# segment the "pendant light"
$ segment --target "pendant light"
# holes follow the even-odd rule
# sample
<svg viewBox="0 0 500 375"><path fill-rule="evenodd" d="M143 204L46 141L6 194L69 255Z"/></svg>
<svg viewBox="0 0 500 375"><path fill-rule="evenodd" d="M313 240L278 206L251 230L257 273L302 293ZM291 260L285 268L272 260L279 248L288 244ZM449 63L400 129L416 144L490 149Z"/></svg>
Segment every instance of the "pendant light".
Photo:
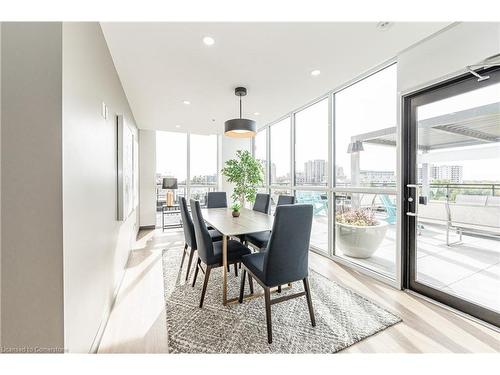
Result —
<svg viewBox="0 0 500 375"><path fill-rule="evenodd" d="M225 130L224 134L229 137L248 138L256 136L256 123L254 120L242 118L242 101L241 97L247 95L247 89L244 87L237 87L235 90L235 95L239 97L239 101L240 117L235 119L227 120L225 123Z"/></svg>

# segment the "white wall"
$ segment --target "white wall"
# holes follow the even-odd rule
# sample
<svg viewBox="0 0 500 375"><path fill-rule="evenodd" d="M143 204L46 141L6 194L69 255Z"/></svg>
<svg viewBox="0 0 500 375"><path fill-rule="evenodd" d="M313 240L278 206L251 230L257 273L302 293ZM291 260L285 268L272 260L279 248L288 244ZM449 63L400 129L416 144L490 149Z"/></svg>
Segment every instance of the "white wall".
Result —
<svg viewBox="0 0 500 375"><path fill-rule="evenodd" d="M1 208L2 288L2 346L12 348L63 348L63 265L62 188L62 25L58 23L3 23L1 35L2 72L1 115L1 160L2 204Z"/></svg>
<svg viewBox="0 0 500 375"><path fill-rule="evenodd" d="M445 78L451 75L457 75L464 72L467 65L474 64L490 56L500 53L500 23L467 22L457 24L445 30L405 51L398 56L398 89L403 92L419 87L439 78Z"/></svg>
<svg viewBox="0 0 500 375"><path fill-rule="evenodd" d="M221 138L221 169L223 168L226 161L232 159L236 158L236 150L246 150L251 152L251 147L252 143L251 139L245 138L233 138L222 135ZM229 183L223 175L221 178L221 190L227 192L228 204L231 204L232 200L231 196L233 189L233 184Z"/></svg>
<svg viewBox="0 0 500 375"><path fill-rule="evenodd" d="M117 199L116 114L123 114L126 121L135 128L135 122L98 23L63 23L63 130L64 256L64 279L65 347L72 352L90 352L95 338L99 338L113 301L114 293L122 277L132 243L135 239L138 226L138 208L123 222L117 221ZM101 102L107 103L109 111L108 120L101 116Z"/></svg>
<svg viewBox="0 0 500 375"><path fill-rule="evenodd" d="M139 180L140 188L140 212L139 219L140 227L151 227L156 225L156 131L148 130L139 130L139 170L140 176Z"/></svg>

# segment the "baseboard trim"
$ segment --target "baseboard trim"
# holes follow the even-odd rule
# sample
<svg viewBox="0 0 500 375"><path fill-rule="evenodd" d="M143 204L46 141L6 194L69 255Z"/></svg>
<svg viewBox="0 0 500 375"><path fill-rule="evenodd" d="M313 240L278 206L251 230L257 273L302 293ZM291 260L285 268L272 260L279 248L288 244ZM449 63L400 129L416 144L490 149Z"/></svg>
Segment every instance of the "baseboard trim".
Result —
<svg viewBox="0 0 500 375"><path fill-rule="evenodd" d="M98 329L93 341L90 349L89 354L97 354L99 347L110 317L112 311L115 305L118 294L126 274L126 269L124 269L121 276L120 281L114 291L110 307L106 310L102 317L101 322ZM128 257L127 262L128 264ZM130 257L130 251L129 254Z"/></svg>
<svg viewBox="0 0 500 375"><path fill-rule="evenodd" d="M126 263L125 263L123 271L121 276L120 281L115 288L110 306L104 313L102 319L89 351L89 354L97 354L100 345L106 328L109 321L110 315L115 305L118 294L120 290L125 277L126 271L126 267L128 263L132 249L129 249ZM138 234L140 229L136 233L136 239Z"/></svg>
<svg viewBox="0 0 500 375"><path fill-rule="evenodd" d="M156 225L148 225L146 226L141 226L140 225L139 230L154 230L156 227Z"/></svg>

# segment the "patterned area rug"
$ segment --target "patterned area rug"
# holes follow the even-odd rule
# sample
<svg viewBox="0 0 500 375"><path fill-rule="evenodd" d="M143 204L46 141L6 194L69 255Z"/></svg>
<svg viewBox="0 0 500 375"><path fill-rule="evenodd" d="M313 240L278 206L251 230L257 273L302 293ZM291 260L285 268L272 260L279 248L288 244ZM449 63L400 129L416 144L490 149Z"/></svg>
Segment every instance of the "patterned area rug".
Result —
<svg viewBox="0 0 500 375"><path fill-rule="evenodd" d="M198 307L204 275L200 271L195 287L184 283L185 274L187 265L185 261L182 271L182 276L178 273L182 254L182 248L171 248L163 251L163 268L169 351L173 353L334 353L362 340L401 321L399 317L352 291L312 271L309 276L310 285L316 320L316 327L311 326L305 297L297 298L272 306L273 344L267 344L267 336L264 303L263 297L245 301L241 304L222 306L222 268L212 269L203 308ZM228 280L228 298L237 296L239 292L239 281L232 267ZM303 291L302 283L296 282L290 288L283 290L281 295ZM254 282L255 292L259 293L263 290ZM245 294L249 293L247 282ZM192 268L190 277L195 274Z"/></svg>

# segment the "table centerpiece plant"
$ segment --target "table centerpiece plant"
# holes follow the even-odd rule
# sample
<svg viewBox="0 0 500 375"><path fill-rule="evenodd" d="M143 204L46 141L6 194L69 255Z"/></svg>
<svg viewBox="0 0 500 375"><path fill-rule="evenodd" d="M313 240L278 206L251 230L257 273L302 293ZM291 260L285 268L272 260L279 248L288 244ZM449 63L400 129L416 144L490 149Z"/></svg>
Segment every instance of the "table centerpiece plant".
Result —
<svg viewBox="0 0 500 375"><path fill-rule="evenodd" d="M240 216L240 212L241 206L239 203L235 202L236 203L233 203L231 207L232 209L232 216L234 217L238 217Z"/></svg>

